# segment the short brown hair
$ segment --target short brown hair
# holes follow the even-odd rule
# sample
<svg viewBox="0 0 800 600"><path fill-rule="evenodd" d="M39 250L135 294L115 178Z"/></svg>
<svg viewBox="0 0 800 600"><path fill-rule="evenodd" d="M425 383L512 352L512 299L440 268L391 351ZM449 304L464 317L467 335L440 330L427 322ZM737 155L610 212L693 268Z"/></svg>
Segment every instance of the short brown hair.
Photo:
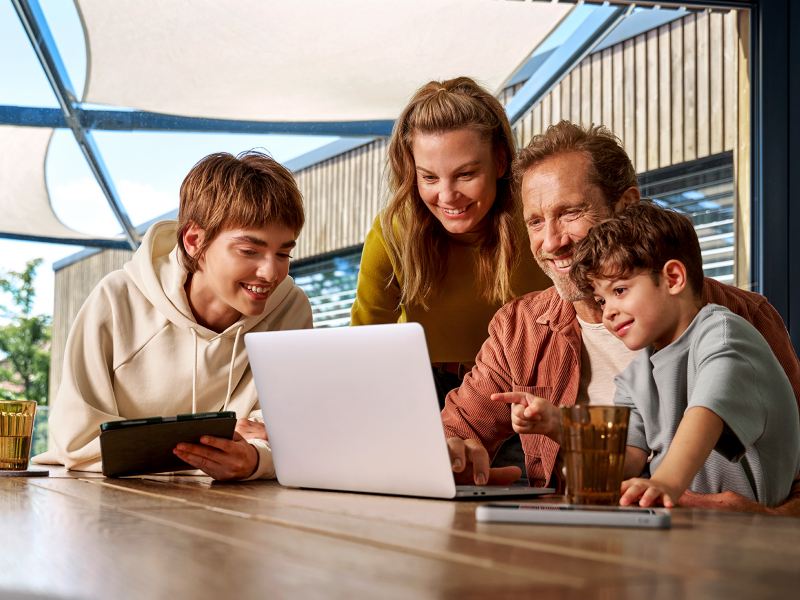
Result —
<svg viewBox="0 0 800 600"><path fill-rule="evenodd" d="M224 230L234 228L262 228L272 224L279 224L299 233L304 223L304 213L302 196L291 173L271 157L261 152L250 150L234 156L228 153L214 153L203 158L189 171L180 188L180 202L178 218L178 243L184 264L190 272L196 272L199 259L214 239ZM190 256L183 245L183 234L192 222L204 230L204 237L196 257Z"/></svg>
<svg viewBox="0 0 800 600"><path fill-rule="evenodd" d="M566 120L562 120L558 123L550 126L544 133L534 136L526 147L520 151L513 163L514 187L519 195L523 175L534 166L550 157L566 153L577 152L585 154L589 160L588 183L595 185L601 190L608 205L613 213L614 205L629 187L638 187L635 169L620 140L610 130L603 126L591 126L586 128Z"/></svg>
<svg viewBox="0 0 800 600"><path fill-rule="evenodd" d="M656 280L667 260L678 260L686 266L688 283L696 297L701 293L704 278L700 246L693 224L688 217L676 211L660 207L650 201L642 201L626 208L615 217L600 223L591 228L586 237L578 243L574 253L570 274L579 289L588 295L592 294L592 279L613 279L625 277L636 271L650 271Z"/></svg>

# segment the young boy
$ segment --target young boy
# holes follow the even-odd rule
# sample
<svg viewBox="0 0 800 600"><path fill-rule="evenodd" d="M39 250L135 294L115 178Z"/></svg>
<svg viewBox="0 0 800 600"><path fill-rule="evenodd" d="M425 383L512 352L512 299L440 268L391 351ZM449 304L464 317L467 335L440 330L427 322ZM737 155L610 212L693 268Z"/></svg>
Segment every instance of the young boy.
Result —
<svg viewBox="0 0 800 600"><path fill-rule="evenodd" d="M304 222L302 197L291 174L269 156L248 151L236 157L222 152L205 157L192 168L181 185L178 221L157 222L148 231L130 263L105 277L91 293L75 319L66 346L62 379L50 416L53 447L34 462L64 464L68 469L100 471L99 425L106 421L193 412L233 410L240 418L233 441L205 436L200 444L179 444L175 452L182 460L218 479L240 479L275 476L263 424L242 337L246 332L306 328L313 324L309 301L288 275L291 252Z"/></svg>
<svg viewBox="0 0 800 600"><path fill-rule="evenodd" d="M767 506L775 506L786 498L800 466L800 425L792 385L765 340L751 324L722 306L700 303L703 276L701 252L696 234L689 218L646 201L625 209L617 218L595 225L576 250L571 274L580 288L593 295L602 309L604 325L631 350L642 350L615 380L617 388L614 404L631 406L625 473L630 478L623 483L620 505L674 506L686 488L698 493L733 491ZM639 478L651 453L650 478Z"/></svg>

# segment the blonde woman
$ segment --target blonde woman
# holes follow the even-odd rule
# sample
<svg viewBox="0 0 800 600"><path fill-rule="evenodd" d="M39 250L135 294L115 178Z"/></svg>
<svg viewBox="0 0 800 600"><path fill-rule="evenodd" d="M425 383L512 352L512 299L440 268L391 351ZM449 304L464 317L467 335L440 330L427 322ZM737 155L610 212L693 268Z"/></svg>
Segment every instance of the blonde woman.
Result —
<svg viewBox="0 0 800 600"><path fill-rule="evenodd" d="M463 77L441 82L432 81L418 90L395 124L388 152L390 200L367 234L362 254L356 298L351 315L352 325L415 321L424 327L441 405L448 390L459 386L462 375L470 368L487 334L488 322L500 306L514 296L548 287L551 283L538 268L527 247L521 214L512 195L510 166L514 155L513 137L505 112L496 98L469 78Z"/></svg>

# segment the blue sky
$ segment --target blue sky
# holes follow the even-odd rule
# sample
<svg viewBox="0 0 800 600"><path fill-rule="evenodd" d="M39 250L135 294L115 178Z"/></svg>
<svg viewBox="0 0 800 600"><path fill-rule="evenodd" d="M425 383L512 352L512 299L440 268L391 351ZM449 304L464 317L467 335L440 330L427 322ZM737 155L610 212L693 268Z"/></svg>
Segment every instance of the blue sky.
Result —
<svg viewBox="0 0 800 600"><path fill-rule="evenodd" d="M177 207L178 189L185 174L197 160L212 152L227 151L234 153L252 148L265 150L282 163L336 139L328 137L268 135L187 134L150 132L95 132L95 138L123 203L135 225L148 221ZM54 211L66 225L79 231L101 235L119 231L119 226L69 131L57 130L52 138L46 164L46 179ZM0 2L0 55L13 58L0 60L0 104L26 106L57 107L56 100L10 2ZM21 270L29 259L41 257L46 261L39 269L36 285L37 292L36 313L51 314L53 309L53 280L52 263L81 250L78 246L47 244L0 239L0 271ZM73 2L65 0L41 0L41 4L75 90L82 92L85 79L86 55L82 29Z"/></svg>

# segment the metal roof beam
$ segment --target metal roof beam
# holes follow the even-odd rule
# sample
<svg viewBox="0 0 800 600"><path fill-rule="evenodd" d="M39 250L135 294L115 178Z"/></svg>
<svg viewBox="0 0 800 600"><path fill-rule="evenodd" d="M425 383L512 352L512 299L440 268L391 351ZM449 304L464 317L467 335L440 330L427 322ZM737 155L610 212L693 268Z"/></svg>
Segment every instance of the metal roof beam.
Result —
<svg viewBox="0 0 800 600"><path fill-rule="evenodd" d="M573 68L622 20L633 7L603 7L598 7L585 20L570 38L554 50L510 100L506 106L506 113L513 126L535 103L539 101Z"/></svg>
<svg viewBox="0 0 800 600"><path fill-rule="evenodd" d="M76 105L72 111L81 127L86 130L123 131L160 131L202 133L263 134L290 134L347 137L389 137L394 124L394 120L373 120L342 122L280 122L246 121L185 117L140 111L86 108ZM19 125L35 127L64 128L69 126L61 110L54 108L0 105L0 124Z"/></svg>
<svg viewBox="0 0 800 600"><path fill-rule="evenodd" d="M38 0L12 0L13 5L58 101L65 123L71 130L112 211L120 224L131 248L138 247L140 239L121 202L110 175L91 133L81 123L77 97L39 4Z"/></svg>

